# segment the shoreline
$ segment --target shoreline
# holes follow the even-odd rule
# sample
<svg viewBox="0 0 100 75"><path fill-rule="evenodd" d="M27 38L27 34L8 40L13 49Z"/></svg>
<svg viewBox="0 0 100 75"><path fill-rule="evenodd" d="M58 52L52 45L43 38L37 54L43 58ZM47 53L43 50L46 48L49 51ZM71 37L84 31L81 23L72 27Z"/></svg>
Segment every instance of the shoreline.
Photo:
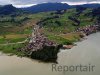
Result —
<svg viewBox="0 0 100 75"><path fill-rule="evenodd" d="M94 33L96 33L100 31L100 26L98 25L89 25L91 26L82 27L84 28L79 28L75 31L73 32L81 32L80 38L79 41L76 42L83 41L86 39L85 37L90 35ZM61 49L71 49L78 44L74 44L72 45L63 45L63 48Z"/></svg>
<svg viewBox="0 0 100 75"><path fill-rule="evenodd" d="M10 54L12 55L16 54L17 56L19 53L19 56L24 57L30 57L28 58L39 60L45 62L56 62L57 58L58 58L57 55L59 53L60 49L71 49L78 44L73 43L75 44L70 44L70 43L66 45L60 44L62 45L58 44L57 44L52 41L48 40L45 36L41 35L38 33L39 34L35 40L37 40L37 41L29 43L22 45L24 46L19 48L15 47L17 48L13 48L11 49L16 51L12 53ZM100 31L99 29L99 25L98 28L96 24L95 26L84 27L82 30L81 27L79 31L79 29L73 32L81 32L79 41L77 41L77 42L85 40L84 38L87 36L89 36L91 34L96 33ZM31 40L32 41L34 41L34 36L33 34L32 38L33 37ZM35 43L36 45L36 50L34 47ZM40 43L42 42L45 42L41 45ZM39 45L40 44L41 46L39 48ZM18 50L18 54L16 53L15 52L17 52ZM92 27L92 32L91 30ZM38 43L39 43L39 44L36 44ZM44 45L43 47L42 45ZM86 32L87 31L89 32ZM40 41L41 40L43 41Z"/></svg>
<svg viewBox="0 0 100 75"><path fill-rule="evenodd" d="M27 55L22 56L18 55L15 54L16 56L19 57L23 58L24 57L31 59L33 59L37 61L49 63L49 62L56 63L57 63L56 59L58 58L57 55L55 59L47 61L48 60L44 61L46 60L42 60L38 58L30 58L30 56L25 56ZM73 47L69 48L71 49L78 44L74 44L76 45L68 45ZM13 56L14 54L12 54L8 53L7 54L7 56ZM56 55L60 52L60 48L56 54ZM6 53L2 52L1 50L2 54L4 53L5 55ZM93 34L92 32L91 36ZM84 39L82 41L86 39L81 38ZM97 31L96 33L98 33ZM85 37L87 37L86 35ZM79 40L78 42L80 42ZM63 50L65 50L64 48ZM89 34L89 36L90 36L90 35ZM62 48L61 47L61 49L62 49ZM40 57L40 56L39 55L39 57Z"/></svg>

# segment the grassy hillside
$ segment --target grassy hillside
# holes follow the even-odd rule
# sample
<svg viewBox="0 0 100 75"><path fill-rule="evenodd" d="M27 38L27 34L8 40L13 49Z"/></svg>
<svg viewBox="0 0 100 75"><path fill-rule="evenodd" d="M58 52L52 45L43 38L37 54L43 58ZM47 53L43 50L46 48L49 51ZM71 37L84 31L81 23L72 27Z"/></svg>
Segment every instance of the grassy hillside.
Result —
<svg viewBox="0 0 100 75"><path fill-rule="evenodd" d="M44 14L46 13L38 13L36 14L23 14L15 16L11 16L11 14L9 15L1 15L0 18L0 44L6 43L10 42L9 43L15 42L14 43L18 42L23 41L29 36L31 35L32 31L32 26L43 17L46 17L44 16L48 15L48 13Z"/></svg>
<svg viewBox="0 0 100 75"><path fill-rule="evenodd" d="M86 26L91 25L92 25L98 22L97 15L93 16L94 10L96 9L87 8L77 7L79 8L74 8L66 10L61 10L49 13L51 14L45 18L44 18L39 22L40 23L38 24L43 26L43 29L41 30L45 30L42 32L50 39L60 43L70 42L74 42L78 40L79 40L80 36L81 33L69 33L75 31L77 28ZM99 11L98 9L97 11Z"/></svg>
<svg viewBox="0 0 100 75"><path fill-rule="evenodd" d="M95 9L79 7L75 7L77 8L74 8L66 10L61 10L50 12L45 12L34 14L24 13L16 16L12 16L12 14L6 15L1 15L0 18L0 43L7 43L8 41L8 40L18 40L16 41L10 41L8 42L16 42L25 40L25 38L27 38L30 34L31 36L32 30L32 25L37 23L38 24L43 27L41 29L41 30L48 38L57 42L63 43L62 42L63 40L72 41L72 42L75 41L79 40L79 37L80 33L79 33L75 35L74 36L72 32L70 35L70 38L73 38L69 40L69 35L63 35L69 33L76 30L77 28L87 26L92 24L96 24L94 23L98 22L99 17L98 16L99 14L94 15L95 13L95 11L99 11L99 9Z"/></svg>
<svg viewBox="0 0 100 75"><path fill-rule="evenodd" d="M87 26L92 24L92 25L96 23L99 23L100 16L99 14L100 12L99 12L99 8L93 9L89 8L77 7L78 8L74 8L66 10L60 10L49 12L44 12L35 14L23 13L23 14L21 13L20 15L14 16L12 14L6 15L0 15L0 45L3 44L13 43L22 42L24 41L31 35L32 31L32 27L35 23L36 24L40 25L41 29L40 28L41 33L43 33L46 37L47 35L48 39L52 40L60 44L73 44L75 42L80 40L80 37L81 33L79 32L72 32L75 31L77 28ZM5 50L6 46L1 46L0 46L0 47L3 51L3 47ZM8 47L10 47L9 50L11 49L12 50L13 48L11 44L11 48L10 46L7 46ZM15 44L16 47L20 46ZM97 11L98 13L96 13Z"/></svg>

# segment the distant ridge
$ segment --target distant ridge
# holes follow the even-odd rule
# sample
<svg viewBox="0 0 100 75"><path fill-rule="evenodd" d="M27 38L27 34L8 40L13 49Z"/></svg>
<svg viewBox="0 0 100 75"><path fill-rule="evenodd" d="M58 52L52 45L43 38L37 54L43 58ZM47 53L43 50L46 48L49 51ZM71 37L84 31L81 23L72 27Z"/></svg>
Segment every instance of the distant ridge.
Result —
<svg viewBox="0 0 100 75"><path fill-rule="evenodd" d="M96 3L91 3L93 4L89 4L77 5L73 5L75 6L79 6L89 8L96 8L100 7L100 4Z"/></svg>
<svg viewBox="0 0 100 75"><path fill-rule="evenodd" d="M67 4L59 3L45 3L36 5L26 8L21 8L24 10L35 13L40 12L54 11L57 10L62 10L66 9L71 8L71 6Z"/></svg>
<svg viewBox="0 0 100 75"><path fill-rule="evenodd" d="M14 13L15 13L20 9L18 9L12 5L10 3L9 5L1 6L0 7L0 15L8 15Z"/></svg>
<svg viewBox="0 0 100 75"><path fill-rule="evenodd" d="M50 11L63 10L71 8L81 7L80 6L82 7L89 8L96 8L100 7L100 4L92 3L94 4L90 4L76 5L69 5L65 3L45 3L36 5L26 8L20 8L23 10L28 11L33 13L44 12Z"/></svg>
<svg viewBox="0 0 100 75"><path fill-rule="evenodd" d="M99 8L100 6L100 4L96 3L92 4L88 4L78 5L69 5L65 3L44 3L40 4L34 5L33 6L25 8L17 8L10 4L11 5L0 6L0 15L8 15L14 13L18 14L19 12L19 14L24 12L25 14L25 12L28 13L35 13L44 12L53 11L60 10L64 10L72 8L79 8L79 11L82 7L82 9L89 8Z"/></svg>

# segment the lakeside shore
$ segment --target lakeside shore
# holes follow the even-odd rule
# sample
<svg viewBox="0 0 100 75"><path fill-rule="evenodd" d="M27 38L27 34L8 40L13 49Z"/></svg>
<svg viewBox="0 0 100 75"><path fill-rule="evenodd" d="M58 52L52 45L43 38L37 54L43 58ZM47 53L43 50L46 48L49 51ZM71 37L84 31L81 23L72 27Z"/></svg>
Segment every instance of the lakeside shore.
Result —
<svg viewBox="0 0 100 75"><path fill-rule="evenodd" d="M29 57L31 57L31 58L40 60L45 61L51 61L54 60L52 61L57 60L57 55L59 51L61 48L66 49L70 49L74 46L76 45L74 43L70 43L70 42L64 45L63 44L61 45L58 44L58 45L55 43L47 39L47 38L40 34L38 30L40 29L38 29L39 27L34 28L37 29L34 31L37 31L32 33L32 37L31 41L33 41L28 45L30 46L25 46L27 47L23 49L26 49L24 51L30 50L31 53L29 53ZM96 32L98 32L100 30L100 26L98 25L89 25L91 26L87 26L82 28L77 28L76 31L73 32L79 32L82 33L78 36L80 36L80 40L84 38L84 37Z"/></svg>
<svg viewBox="0 0 100 75"><path fill-rule="evenodd" d="M100 26L98 25L89 25L89 26L78 28L74 31L73 30L74 34L76 32L80 32L81 33L80 36L80 41L85 39L84 38L84 37L89 36L89 35L97 32L100 31ZM77 45L75 44L71 44L73 45L70 44L68 45L63 45L63 49L70 49L74 47L75 46ZM66 35L66 34L65 33L65 35Z"/></svg>
<svg viewBox="0 0 100 75"><path fill-rule="evenodd" d="M36 34L36 36L34 35L34 33L32 33L33 36L32 35L31 42L29 43L28 42L26 44L20 45L20 47L19 46L18 47L15 45L15 48L14 45L11 46L12 47L12 50L10 51L10 53L12 53L18 55L18 56L26 56L26 57L29 57L33 59L41 60L42 61L48 62L49 61L49 62L56 62L56 61L58 57L57 57L57 55L62 47L62 49L70 49L77 45L73 43L70 43L70 42L66 44L62 44L60 45L60 44L57 44L52 41L48 40L46 37L43 36L44 36L38 33L35 33ZM76 31L73 31L73 33L76 33L76 32L82 33L80 34L80 38L79 41L85 38L84 37L96 32L98 32L100 29L99 25L91 25L91 26L87 26L82 28L78 28ZM3 49L3 47L1 49L3 49L4 50L4 53L7 53L6 50L7 50L7 46L6 47L4 47L4 49ZM36 37L35 40L34 40L34 37ZM11 48L9 48L10 46L8 47L10 50ZM5 51L4 49L6 49ZM66 34L63 34L66 35ZM36 41L34 42L34 41ZM70 34L70 33L69 33ZM38 35L37 35L38 34ZM43 45L44 45L44 46ZM1 50L2 51L2 50ZM13 51L12 51L13 50ZM9 53L9 52L8 53Z"/></svg>

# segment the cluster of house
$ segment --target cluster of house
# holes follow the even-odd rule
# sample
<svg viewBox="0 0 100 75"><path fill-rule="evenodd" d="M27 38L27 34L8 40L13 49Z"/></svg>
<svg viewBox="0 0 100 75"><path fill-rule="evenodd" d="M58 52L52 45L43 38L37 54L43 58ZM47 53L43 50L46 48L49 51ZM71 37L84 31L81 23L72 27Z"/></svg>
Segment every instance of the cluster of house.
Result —
<svg viewBox="0 0 100 75"><path fill-rule="evenodd" d="M41 50L46 46L57 46L57 44L55 42L48 40L49 39L44 36L45 35L39 34L41 35L36 35L36 36L33 42L30 43L20 50L25 51L32 52L36 51Z"/></svg>
<svg viewBox="0 0 100 75"><path fill-rule="evenodd" d="M87 26L79 28L76 29L76 32L82 32L86 34L87 35L92 34L90 33L96 32L100 30L100 26L98 25L91 25Z"/></svg>
<svg viewBox="0 0 100 75"><path fill-rule="evenodd" d="M43 46L57 46L57 43L56 43L52 41L48 40L48 38L44 36L44 35L39 33L38 30L38 28L36 27L33 33L34 33L30 43L23 48L21 49L24 51L32 51L30 52L41 50L45 47ZM86 34L87 35L91 34L92 33L100 30L100 26L98 25L88 25L90 26L81 27L76 29L74 32L82 32ZM70 45L66 47L70 48L73 47L71 46L73 45Z"/></svg>
<svg viewBox="0 0 100 75"><path fill-rule="evenodd" d="M43 49L44 46L56 46L56 43L52 42L54 41L47 40L49 39L44 36L45 35L39 34L41 35L37 35L35 38L35 41L31 43L30 42L30 46L34 47L33 48L33 51L39 50Z"/></svg>

